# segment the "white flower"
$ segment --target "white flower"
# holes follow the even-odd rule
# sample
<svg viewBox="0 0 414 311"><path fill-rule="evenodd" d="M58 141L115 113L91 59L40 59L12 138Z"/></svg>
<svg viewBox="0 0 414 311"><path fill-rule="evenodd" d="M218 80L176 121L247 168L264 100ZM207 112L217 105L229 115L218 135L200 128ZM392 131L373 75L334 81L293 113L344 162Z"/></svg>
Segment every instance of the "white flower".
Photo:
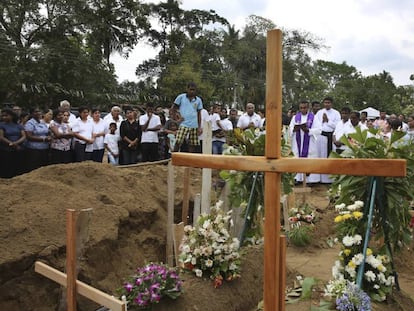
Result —
<svg viewBox="0 0 414 311"><path fill-rule="evenodd" d="M203 271L199 269L195 269L194 271L197 277L202 277Z"/></svg>
<svg viewBox="0 0 414 311"><path fill-rule="evenodd" d="M355 278L356 274L355 268L352 267L348 265L345 267L345 271L349 274L351 278Z"/></svg>
<svg viewBox="0 0 414 311"><path fill-rule="evenodd" d="M334 279L342 279L343 277L343 273L342 275L343 268L339 260L337 260L332 268L332 275Z"/></svg>
<svg viewBox="0 0 414 311"><path fill-rule="evenodd" d="M238 267L237 264L236 264L233 262L232 262L229 267L229 270L233 270L231 271L237 270Z"/></svg>
<svg viewBox="0 0 414 311"><path fill-rule="evenodd" d="M205 263L206 267L210 267L209 268L213 266L213 261L210 259L206 260Z"/></svg>
<svg viewBox="0 0 414 311"><path fill-rule="evenodd" d="M360 265L362 263L363 259L363 254L359 253L359 254L354 255L352 259L352 260L356 265Z"/></svg>
<svg viewBox="0 0 414 311"><path fill-rule="evenodd" d="M376 269L380 264L381 266L381 261L376 258L375 256L371 255L366 257L366 262L374 268Z"/></svg>
<svg viewBox="0 0 414 311"><path fill-rule="evenodd" d="M345 208L346 207L345 203L342 203L338 205L335 205L335 210L338 211L339 211Z"/></svg>
<svg viewBox="0 0 414 311"><path fill-rule="evenodd" d="M389 276L386 281L385 284L387 286L391 286L395 283L395 279L394 276Z"/></svg>
<svg viewBox="0 0 414 311"><path fill-rule="evenodd" d="M355 204L353 204L348 206L347 207L348 211L355 211L359 209L359 206Z"/></svg>
<svg viewBox="0 0 414 311"><path fill-rule="evenodd" d="M354 244L356 245L360 245L362 241L362 236L357 234L357 235L354 236Z"/></svg>
<svg viewBox="0 0 414 311"><path fill-rule="evenodd" d="M357 202L356 200L354 204L360 208L362 208L364 206L364 202L359 200L357 200Z"/></svg>
<svg viewBox="0 0 414 311"><path fill-rule="evenodd" d="M387 280L385 276L381 271L378 275L378 280L381 282L379 283L385 284Z"/></svg>
<svg viewBox="0 0 414 311"><path fill-rule="evenodd" d="M212 228L211 227L211 223L209 219L207 219L203 224L203 228L206 229Z"/></svg>
<svg viewBox="0 0 414 311"><path fill-rule="evenodd" d="M181 247L182 252L185 253L189 253L190 251L191 250L189 245L187 244L182 244Z"/></svg>
<svg viewBox="0 0 414 311"><path fill-rule="evenodd" d="M354 243L354 238L350 236L349 237L348 235L344 237L342 241L343 244L347 247L351 247Z"/></svg>
<svg viewBox="0 0 414 311"><path fill-rule="evenodd" d="M381 287L377 284L376 283L373 287L375 288L373 289L379 289Z"/></svg>
<svg viewBox="0 0 414 311"><path fill-rule="evenodd" d="M220 208L222 207L224 202L221 200L219 200L216 204L216 208L222 209Z"/></svg>
<svg viewBox="0 0 414 311"><path fill-rule="evenodd" d="M192 257L191 262L192 265L196 265L197 261L196 257Z"/></svg>
<svg viewBox="0 0 414 311"><path fill-rule="evenodd" d="M184 231L185 233L193 231L193 227L191 225L187 225L184 227Z"/></svg>
<svg viewBox="0 0 414 311"><path fill-rule="evenodd" d="M370 270L369 269L366 273L365 271L365 276L366 280L368 280L370 282L374 282L376 280L376 276L374 272Z"/></svg>

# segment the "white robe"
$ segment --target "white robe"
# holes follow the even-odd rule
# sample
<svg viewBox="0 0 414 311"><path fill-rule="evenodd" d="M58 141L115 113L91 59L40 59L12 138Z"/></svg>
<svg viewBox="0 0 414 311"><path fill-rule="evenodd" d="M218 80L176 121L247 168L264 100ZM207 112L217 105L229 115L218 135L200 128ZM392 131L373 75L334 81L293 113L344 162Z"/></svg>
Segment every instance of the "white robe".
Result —
<svg viewBox="0 0 414 311"><path fill-rule="evenodd" d="M318 158L318 153L317 142L319 139L321 131L321 125L319 121L314 117L312 125L308 133L310 137L309 144L308 154L307 158ZM294 126L297 124L302 124L307 122L308 114L304 115L302 113L300 122L296 122L295 115L291 120L289 127L289 131L291 136L291 143L292 151L295 157L299 157L299 151L297 142L296 137L296 132L293 132ZM305 178L308 183L315 183L320 182L320 174L311 174ZM301 172L296 175L295 180L299 182L302 182L304 178L305 172ZM301 150L303 149L304 137L304 131L300 129L301 145Z"/></svg>
<svg viewBox="0 0 414 311"><path fill-rule="evenodd" d="M322 125L322 131L327 132L333 132L335 129L337 123L341 120L341 116L339 112L332 108L328 110L324 108L317 112L315 117ZM320 135L320 138L317 143L318 148L319 158L328 158L328 149L327 147L328 139L326 136ZM320 183L332 183L332 180L330 179L328 174L320 174ZM325 112L328 118L328 122L323 122L323 115ZM331 150L334 150L333 146Z"/></svg>

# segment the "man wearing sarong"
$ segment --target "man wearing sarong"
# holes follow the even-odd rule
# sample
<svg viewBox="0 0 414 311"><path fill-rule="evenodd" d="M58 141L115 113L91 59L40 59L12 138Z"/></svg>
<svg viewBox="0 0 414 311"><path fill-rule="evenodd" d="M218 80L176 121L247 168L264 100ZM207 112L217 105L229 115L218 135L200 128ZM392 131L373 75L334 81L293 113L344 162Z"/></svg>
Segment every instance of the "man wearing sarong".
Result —
<svg viewBox="0 0 414 311"><path fill-rule="evenodd" d="M319 139L321 132L321 124L315 117L313 113L309 111L309 101L301 101L299 105L299 111L296 115L292 117L289 127L290 133L292 140L292 151L296 157L307 158L318 158L317 140ZM307 183L316 183L320 182L320 174L314 174L306 175L306 172L301 172L296 175L295 180L297 182L302 182L304 179L305 174Z"/></svg>
<svg viewBox="0 0 414 311"><path fill-rule="evenodd" d="M322 125L321 126L322 132L317 144L318 146L319 158L325 158L329 157L333 147L333 133L335 129L337 123L341 120L341 116L339 112L332 107L333 103L333 99L330 97L326 97L323 101L324 108L318 111L315 117ZM321 174L320 183L332 183L332 181L327 174Z"/></svg>

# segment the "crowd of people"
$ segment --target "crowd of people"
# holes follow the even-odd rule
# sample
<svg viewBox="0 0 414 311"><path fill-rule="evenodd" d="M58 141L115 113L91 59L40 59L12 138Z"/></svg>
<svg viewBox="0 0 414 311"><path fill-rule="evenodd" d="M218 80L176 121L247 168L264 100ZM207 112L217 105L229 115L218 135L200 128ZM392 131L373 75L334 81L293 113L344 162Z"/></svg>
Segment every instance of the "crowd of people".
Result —
<svg viewBox="0 0 414 311"><path fill-rule="evenodd" d="M197 86L193 83L188 83L186 92L179 94L169 110L147 104L143 113L129 106L113 106L108 114L103 117L100 110L82 106L77 109L78 117L71 112L71 105L67 100L61 101L56 110L32 108L27 114L17 106L2 109L0 127L0 178L9 178L49 164L80 162L88 160L99 162L107 161L113 165L124 165L168 159L174 151L192 152L202 152L202 143L204 138L203 125L207 122L211 122L212 134L212 154L222 154L224 144L228 141L229 133L238 128L245 130L249 128L265 130L266 120L263 112L256 113L254 103L248 103L244 113L239 115L236 109L228 109L218 104L213 105L208 112L203 103L201 97L197 96ZM322 158L328 157L331 151L342 152L346 146L339 140L342 136L354 132L356 127L363 129L371 127L381 128L384 138L388 138L393 128L401 128L410 135L414 135L414 123L413 116L409 117L407 123L393 115L388 116L382 111L380 117L375 119L343 107L340 112L334 109L332 98L326 97L322 103L304 101L300 102L298 112L291 109L281 122L287 127L286 136L291 142L293 154L298 157ZM329 175L311 174L305 177L309 183L330 183ZM305 174L297 174L296 181L302 182Z"/></svg>
<svg viewBox="0 0 414 311"><path fill-rule="evenodd" d="M327 96L322 103L322 109L319 102L314 102L311 104L307 101L301 101L299 105L299 112L291 111L291 116L286 124L288 129L287 131L291 144L293 153L296 157L311 158L325 158L329 156L332 151L340 154L348 148L343 141L343 137L349 138L349 134L355 133L359 127L362 131L371 128L378 129L380 137L385 140L389 140L393 131L398 130L403 131L407 134L402 138L402 143L412 143L414 138L414 115L410 116L405 120L405 115L399 115L398 117L394 114L387 115L385 111L380 112L379 117L375 116L368 116L366 112L351 111L349 107L342 107L339 111L333 108L333 99ZM307 184L318 183L331 183L330 175L320 174L312 174L298 173L295 178L296 182L302 182L306 177Z"/></svg>

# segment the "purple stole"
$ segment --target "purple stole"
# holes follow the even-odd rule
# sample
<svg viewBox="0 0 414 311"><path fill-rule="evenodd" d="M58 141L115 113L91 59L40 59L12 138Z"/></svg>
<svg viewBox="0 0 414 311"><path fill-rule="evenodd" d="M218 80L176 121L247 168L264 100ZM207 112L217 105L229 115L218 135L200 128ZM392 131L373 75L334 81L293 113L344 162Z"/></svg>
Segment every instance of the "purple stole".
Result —
<svg viewBox="0 0 414 311"><path fill-rule="evenodd" d="M309 148L310 137L308 133L304 132L304 136L303 147L302 149L301 134L301 130L296 132L296 140L298 148L299 157L301 157L305 158L308 156ZM310 129L312 126L314 118L314 114L310 112L309 112L307 116L306 126ZM297 113L295 116L295 120L296 124L301 124L302 113Z"/></svg>

